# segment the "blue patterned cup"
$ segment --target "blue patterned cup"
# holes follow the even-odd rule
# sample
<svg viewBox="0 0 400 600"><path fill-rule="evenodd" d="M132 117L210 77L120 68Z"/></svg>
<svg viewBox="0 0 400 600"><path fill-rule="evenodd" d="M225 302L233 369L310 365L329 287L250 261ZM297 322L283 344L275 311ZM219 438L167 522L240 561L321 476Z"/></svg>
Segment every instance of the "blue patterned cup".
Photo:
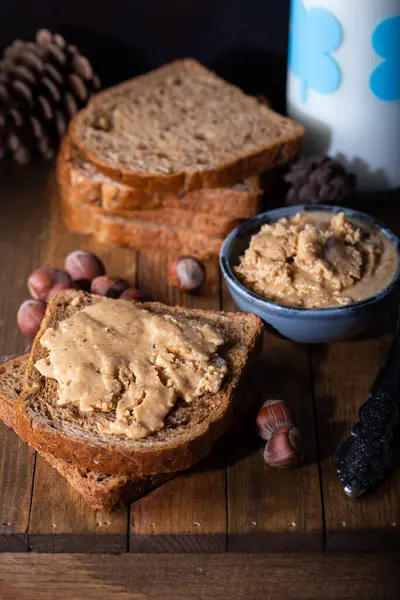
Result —
<svg viewBox="0 0 400 600"><path fill-rule="evenodd" d="M400 0L292 0L291 8L287 97L288 113L307 127L304 145L304 154L327 154L338 157L349 169L358 175L360 189L367 191L400 188Z"/></svg>

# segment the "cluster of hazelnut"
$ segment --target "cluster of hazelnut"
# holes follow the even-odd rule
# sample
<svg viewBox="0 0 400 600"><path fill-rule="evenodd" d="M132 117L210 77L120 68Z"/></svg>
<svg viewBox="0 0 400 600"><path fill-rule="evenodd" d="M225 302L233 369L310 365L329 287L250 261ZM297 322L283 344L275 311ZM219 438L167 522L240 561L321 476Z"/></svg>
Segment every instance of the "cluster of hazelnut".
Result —
<svg viewBox="0 0 400 600"><path fill-rule="evenodd" d="M46 310L47 303L58 292L69 289L76 289L86 291L106 297L140 301L144 300L144 296L138 288L130 287L128 283L122 279L105 275L105 269L101 260L90 252L81 250L77 250L72 252L66 257L63 270L52 267L41 267L32 272L27 281L28 288L32 298L23 302L19 309L17 316L17 322L23 334L29 339L33 339L38 331Z"/></svg>
<svg viewBox="0 0 400 600"><path fill-rule="evenodd" d="M101 260L91 252L80 250L75 250L66 257L63 270L52 267L41 267L32 272L28 279L27 285L32 298L23 302L18 311L17 322L23 334L29 339L33 339L38 331L46 310L46 305L54 295L61 291L69 289L76 289L90 292L105 297L139 301L145 300L143 293L138 289L130 286L126 281L120 278L106 276L104 266ZM180 289L188 292L196 290L205 282L205 269L203 265L198 259L188 256L180 256L169 265L169 275L171 283Z"/></svg>
<svg viewBox="0 0 400 600"><path fill-rule="evenodd" d="M267 441L264 452L264 459L266 463L273 467L280 468L289 468L297 466L300 462L299 445L299 435L298 430L294 427L292 415L290 410L286 403L281 400L267 400L262 406L259 411L256 419L258 434L262 439Z"/></svg>

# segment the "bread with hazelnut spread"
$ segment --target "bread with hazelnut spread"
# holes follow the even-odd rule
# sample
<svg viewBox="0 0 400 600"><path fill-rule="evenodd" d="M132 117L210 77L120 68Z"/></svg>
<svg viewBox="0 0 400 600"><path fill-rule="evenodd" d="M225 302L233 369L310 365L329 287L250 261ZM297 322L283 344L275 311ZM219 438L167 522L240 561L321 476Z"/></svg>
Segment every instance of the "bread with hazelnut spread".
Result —
<svg viewBox="0 0 400 600"><path fill-rule="evenodd" d="M68 135L89 161L115 181L141 188L148 192L167 192L180 193L192 189L226 187L287 162L298 153L304 130L301 125L276 113L256 99L248 96L194 60L185 59L175 61L151 72L108 89L92 97L87 107L79 112L70 123Z"/></svg>
<svg viewBox="0 0 400 600"><path fill-rule="evenodd" d="M223 235L237 224L237 220L251 218L259 212L261 191L259 177L254 176L229 188L205 188L181 194L171 193L149 193L142 189L116 182L105 175L85 158L66 136L62 143L57 162L57 179L61 194L68 194L75 204L92 206L102 213L130 218L162 222L166 224L186 226L189 222L192 227L209 235Z"/></svg>
<svg viewBox="0 0 400 600"><path fill-rule="evenodd" d="M89 311L99 303L110 302L114 305L125 301L108 299L72 290L57 294L50 302L40 330L35 339L26 372L25 386L18 405L17 427L21 437L38 450L51 453L56 458L71 461L88 469L106 473L142 476L161 473L175 472L188 468L207 454L215 441L224 433L230 423L235 406L240 402L246 375L251 359L260 347L263 327L259 318L251 314L218 312L167 306L157 303L145 303L139 306L155 321L166 319L173 322L184 323L198 332L213 331L223 342L220 352L225 364L224 376L217 391L207 391L207 386L188 402L178 397L164 417L163 426L153 430L146 436L133 439L127 434L110 432L110 421L116 420L116 408L111 405L88 411L74 403L63 402L55 379L41 375L38 370L39 361L51 362L49 351L41 342L50 328L54 337L60 329L69 329L72 318L80 311ZM160 363L160 380L163 381L163 367ZM169 379L165 384L167 390L170 386ZM170 350L179 354L180 348ZM149 386L143 385L146 394ZM140 381L138 371L135 381ZM153 390L154 377L150 383Z"/></svg>
<svg viewBox="0 0 400 600"><path fill-rule="evenodd" d="M51 453L40 451L43 458L65 478L73 488L77 490L87 505L96 510L112 510L132 502L146 494L169 479L171 475L166 473L142 478L137 476L117 475L111 475L89 470L61 459L55 458ZM25 371L28 361L28 355L23 355L0 365L0 419L9 427L18 433L17 424L17 413L16 408L18 399L22 390Z"/></svg>

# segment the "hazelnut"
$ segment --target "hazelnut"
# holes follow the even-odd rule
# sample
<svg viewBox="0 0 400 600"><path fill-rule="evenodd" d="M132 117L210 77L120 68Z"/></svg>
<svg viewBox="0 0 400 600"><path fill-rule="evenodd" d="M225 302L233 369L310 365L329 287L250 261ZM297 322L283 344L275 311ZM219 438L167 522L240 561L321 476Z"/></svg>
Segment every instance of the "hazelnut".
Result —
<svg viewBox="0 0 400 600"><path fill-rule="evenodd" d="M277 432L273 434L267 442L264 452L264 459L266 463L275 468L289 468L297 466L300 462L299 445L299 434L296 428L290 425L280 428Z"/></svg>
<svg viewBox="0 0 400 600"><path fill-rule="evenodd" d="M33 298L39 300L45 300L48 293L55 284L62 282L70 281L70 278L68 274L62 270L51 267L41 267L32 272L28 279L27 284L30 293Z"/></svg>
<svg viewBox="0 0 400 600"><path fill-rule="evenodd" d="M193 291L199 288L204 283L206 274L204 265L196 258L188 256L181 256L169 265L169 275L171 283L181 290L188 291Z"/></svg>
<svg viewBox="0 0 400 600"><path fill-rule="evenodd" d="M100 259L91 252L80 250L76 250L67 255L65 262L65 269L73 280L87 279L91 281L96 277L104 275L105 269L103 264Z"/></svg>
<svg viewBox="0 0 400 600"><path fill-rule="evenodd" d="M280 428L293 425L293 418L290 409L284 401L272 399L264 402L259 411L256 418L256 423L259 436L265 440L269 440L273 434L280 430Z"/></svg>
<svg viewBox="0 0 400 600"><path fill-rule="evenodd" d="M135 288L128 288L120 295L120 299L127 300L134 300L140 302L144 301L146 299L144 295L139 289Z"/></svg>
<svg viewBox="0 0 400 600"><path fill-rule="evenodd" d="M54 285L48 293L46 297L46 301L49 302L53 296L62 291L69 289L78 289L77 283L74 281L69 281L67 282L61 282Z"/></svg>
<svg viewBox="0 0 400 600"><path fill-rule="evenodd" d="M98 295L107 297L112 298L119 298L124 291L128 289L128 284L124 280L114 277L109 277L104 275L94 278L91 284L91 292Z"/></svg>
<svg viewBox="0 0 400 600"><path fill-rule="evenodd" d="M26 300L21 305L17 314L17 322L22 333L29 339L33 339L39 330L43 318L46 310L46 303L41 300Z"/></svg>

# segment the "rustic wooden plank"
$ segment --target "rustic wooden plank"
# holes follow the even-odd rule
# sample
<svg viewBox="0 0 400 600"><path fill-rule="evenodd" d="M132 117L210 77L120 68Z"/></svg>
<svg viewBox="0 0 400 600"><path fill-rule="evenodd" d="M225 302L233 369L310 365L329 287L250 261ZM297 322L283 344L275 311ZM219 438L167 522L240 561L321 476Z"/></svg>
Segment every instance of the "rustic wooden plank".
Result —
<svg viewBox="0 0 400 600"><path fill-rule="evenodd" d="M296 425L300 431L303 460L303 466L289 470L280 470L269 467L263 459L264 444L257 437L255 431L255 410L250 411L247 418L242 421L240 430L235 430L227 447L229 465L227 469L228 518L228 552L318 551L323 549L323 522L313 404L307 347L279 338L275 334L265 331L263 349L250 385L249 394L256 397L255 408L268 398L279 398L287 401L293 412ZM235 311L235 306L224 283L222 287L223 309Z"/></svg>
<svg viewBox="0 0 400 600"><path fill-rule="evenodd" d="M29 518L32 484L35 462L35 452L20 440L12 431L0 423L0 552L23 552L28 551L28 538L27 533Z"/></svg>
<svg viewBox="0 0 400 600"><path fill-rule="evenodd" d="M382 336L312 348L312 361L314 377L316 410L318 426L318 434L322 460L321 466L326 528L326 550L343 551L384 551L400 549L400 473L398 469L381 487L369 495L357 500L351 499L345 495L337 478L335 452L340 442L348 436L351 428L355 421L358 409L366 399L371 385L386 354L391 335Z"/></svg>
<svg viewBox="0 0 400 600"><path fill-rule="evenodd" d="M141 499L131 506L130 551L135 552L225 552L226 535L225 469L221 454L214 453L193 470L176 477L148 496ZM167 255L150 255L141 253L139 260L139 284L141 289L155 300L186 306L213 309L219 308L218 289L218 265L216 259L207 263L207 276L206 283L197 295L189 295L178 291L168 282L167 271L169 262L173 259Z"/></svg>
<svg viewBox="0 0 400 600"><path fill-rule="evenodd" d="M128 544L128 520L129 512L128 508L108 514L90 509L85 505L80 496L44 459L38 456L32 498L31 516L29 526L29 542L32 550L40 552L126 552ZM49 231L49 245L45 263L62 268L66 254L77 248L86 249L96 253L104 262L108 273L124 277L135 284L136 276L137 254L133 251L103 246L97 243L89 236L78 236L67 231L61 220L56 192L53 180L50 190L51 219Z"/></svg>
<svg viewBox="0 0 400 600"><path fill-rule="evenodd" d="M334 600L341 598L348 600L397 600L400 581L400 573L398 567L398 555L289 554L285 555L268 554L248 555L227 553L214 555L149 555L127 554L118 556L106 555L55 555L30 553L25 555L9 554L0 555L1 599L7 600L73 600L82 595L87 600L133 600L175 600L181 598L192 600L207 598L228 598L232 600L254 599L295 600Z"/></svg>
<svg viewBox="0 0 400 600"><path fill-rule="evenodd" d="M1 208L0 227L0 355L7 355L24 351L28 344L16 325L16 314L21 302L28 297L26 279L34 267L42 261L47 243L46 235L47 225L46 217L47 209L43 200L48 168L36 165L23 170L9 163L1 163L0 174L2 184L0 188L0 204ZM27 534L35 458L35 453L10 430L1 425L0 430L0 551L25 551L29 548Z"/></svg>
<svg viewBox="0 0 400 600"><path fill-rule="evenodd" d="M127 548L127 509L122 509L112 513L90 509L84 502L79 493L68 484L67 480L58 473L44 460L38 457L35 476L29 532L29 543L30 549L36 552L69 552L73 551L83 553L97 552L106 553L124 552Z"/></svg>

